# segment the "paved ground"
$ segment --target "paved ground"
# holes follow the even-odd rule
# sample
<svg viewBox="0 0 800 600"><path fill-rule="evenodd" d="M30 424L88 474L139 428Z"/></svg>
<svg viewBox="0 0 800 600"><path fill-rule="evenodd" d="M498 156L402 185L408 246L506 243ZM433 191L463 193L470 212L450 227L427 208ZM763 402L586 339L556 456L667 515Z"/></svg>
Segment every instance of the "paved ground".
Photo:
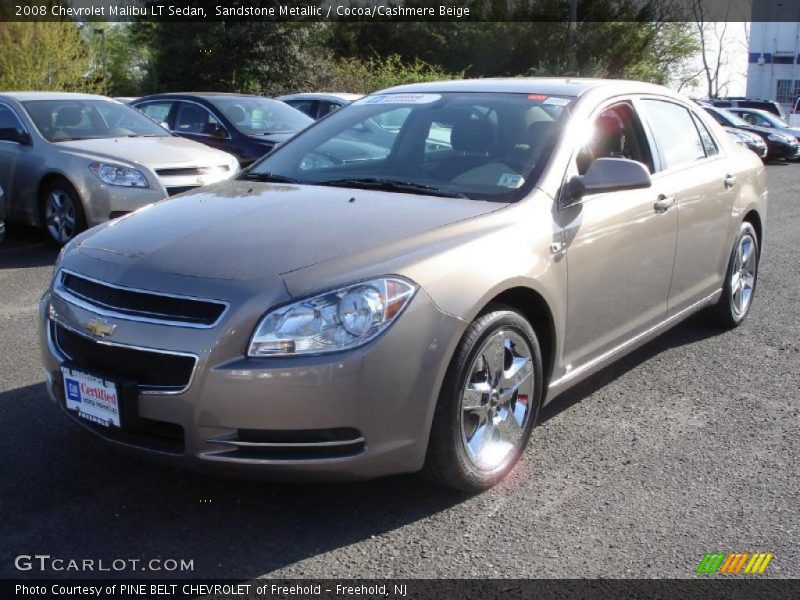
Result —
<svg viewBox="0 0 800 600"><path fill-rule="evenodd" d="M413 477L398 477L364 484L292 486L235 481L182 473L123 456L69 423L46 398L35 335L35 303L46 286L56 254L35 231L14 226L0 252L0 423L4 456L0 476L0 577L19 576L12 559L19 554L46 554L67 558L193 558L197 577L250 577L267 574L286 577L688 577L707 550L775 552L769 575L800 577L800 476L800 408L800 165L770 166L770 213L756 305L746 325L722 335L695 317L550 405L523 461L507 483L483 495L468 497L431 487Z"/></svg>

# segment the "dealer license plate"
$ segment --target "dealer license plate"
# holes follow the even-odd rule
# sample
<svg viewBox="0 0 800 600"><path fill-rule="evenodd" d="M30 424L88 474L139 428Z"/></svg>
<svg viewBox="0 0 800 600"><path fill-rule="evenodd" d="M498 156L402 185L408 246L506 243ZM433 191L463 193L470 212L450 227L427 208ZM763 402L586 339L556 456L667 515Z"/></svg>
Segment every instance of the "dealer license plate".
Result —
<svg viewBox="0 0 800 600"><path fill-rule="evenodd" d="M119 392L120 386L114 382L72 368L62 367L66 407L69 410L75 411L81 418L106 427L121 428L120 394Z"/></svg>

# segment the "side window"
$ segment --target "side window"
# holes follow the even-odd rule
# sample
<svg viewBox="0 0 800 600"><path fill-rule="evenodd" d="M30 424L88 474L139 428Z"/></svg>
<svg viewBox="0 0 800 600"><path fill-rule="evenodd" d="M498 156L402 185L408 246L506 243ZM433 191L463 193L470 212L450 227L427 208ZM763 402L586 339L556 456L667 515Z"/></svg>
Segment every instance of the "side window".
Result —
<svg viewBox="0 0 800 600"><path fill-rule="evenodd" d="M25 130L23 126L13 111L4 104L0 104L0 129L12 129L23 133Z"/></svg>
<svg viewBox="0 0 800 600"><path fill-rule="evenodd" d="M167 122L171 108L172 108L173 104L172 102L154 102L136 107L147 116L160 124Z"/></svg>
<svg viewBox="0 0 800 600"><path fill-rule="evenodd" d="M644 99L642 103L652 130L655 141L661 152L666 163L666 168L671 168L691 163L706 157L703 142L688 109L671 102L658 100Z"/></svg>
<svg viewBox="0 0 800 600"><path fill-rule="evenodd" d="M758 126L767 127L773 127L773 124L766 118L760 115L755 114L757 115L753 115L754 117L755 122Z"/></svg>
<svg viewBox="0 0 800 600"><path fill-rule="evenodd" d="M738 116L747 122L752 125L757 125L758 123L754 114L745 112L743 113L736 113L737 115Z"/></svg>
<svg viewBox="0 0 800 600"><path fill-rule="evenodd" d="M330 113L334 112L342 107L338 104L333 102L327 101L320 101L318 109L318 117L321 118L325 116Z"/></svg>
<svg viewBox="0 0 800 600"><path fill-rule="evenodd" d="M631 159L643 163L652 172L654 167L642 125L632 105L626 101L605 109L595 118L590 139L578 152L576 159L577 170L581 174L585 174L592 162L599 158L609 158L614 157Z"/></svg>
<svg viewBox="0 0 800 600"><path fill-rule="evenodd" d="M700 136L707 158L718 154L718 148L714 138L707 128L696 114L691 113Z"/></svg>
<svg viewBox="0 0 800 600"><path fill-rule="evenodd" d="M175 131L179 133L184 133L206 135L215 135L215 133L223 129L219 121L204 107L195 104L184 102L178 104L178 110L175 125Z"/></svg>
<svg viewBox="0 0 800 600"><path fill-rule="evenodd" d="M729 125L721 115L714 111L707 111L720 125L725 126L729 126Z"/></svg>
<svg viewBox="0 0 800 600"><path fill-rule="evenodd" d="M317 118L316 111L316 101L312 100L290 100L285 102L292 107L315 119Z"/></svg>

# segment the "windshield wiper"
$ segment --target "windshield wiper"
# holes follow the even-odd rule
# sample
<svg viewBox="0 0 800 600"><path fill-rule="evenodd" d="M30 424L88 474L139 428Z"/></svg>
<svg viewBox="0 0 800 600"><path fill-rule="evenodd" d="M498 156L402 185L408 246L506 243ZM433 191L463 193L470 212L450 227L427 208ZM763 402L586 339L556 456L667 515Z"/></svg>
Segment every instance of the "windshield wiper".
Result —
<svg viewBox="0 0 800 600"><path fill-rule="evenodd" d="M317 182L313 182L313 185L318 185L340 187L348 187L389 191L425 195L468 199L466 195L459 193L449 192L436 187L414 182L372 177L365 177L363 178L346 178Z"/></svg>
<svg viewBox="0 0 800 600"><path fill-rule="evenodd" d="M272 173L268 173L248 172L239 176L239 179L250 181L262 182L291 183L297 184L302 183L298 180L290 177Z"/></svg>

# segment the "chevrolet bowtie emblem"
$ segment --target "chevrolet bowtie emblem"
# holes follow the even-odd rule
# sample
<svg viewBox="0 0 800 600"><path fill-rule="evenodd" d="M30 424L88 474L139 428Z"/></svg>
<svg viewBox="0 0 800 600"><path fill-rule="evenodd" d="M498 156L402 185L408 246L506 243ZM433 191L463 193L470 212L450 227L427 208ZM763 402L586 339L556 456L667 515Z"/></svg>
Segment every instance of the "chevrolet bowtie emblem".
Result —
<svg viewBox="0 0 800 600"><path fill-rule="evenodd" d="M103 319L93 319L85 324L86 329L94 335L99 337L112 336L118 326L116 324L112 324Z"/></svg>

